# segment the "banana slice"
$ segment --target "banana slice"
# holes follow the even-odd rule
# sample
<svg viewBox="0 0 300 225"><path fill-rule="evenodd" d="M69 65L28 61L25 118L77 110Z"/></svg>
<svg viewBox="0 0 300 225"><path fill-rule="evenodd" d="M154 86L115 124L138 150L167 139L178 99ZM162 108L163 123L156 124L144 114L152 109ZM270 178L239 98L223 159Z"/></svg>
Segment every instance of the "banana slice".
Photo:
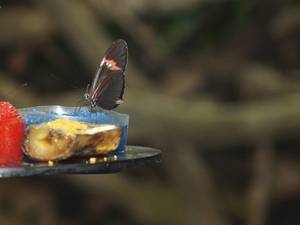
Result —
<svg viewBox="0 0 300 225"><path fill-rule="evenodd" d="M106 154L116 149L120 143L123 133L123 129L117 125L111 124L89 124L62 118L49 122L31 125L26 129L22 144L23 152L32 158L41 161L57 161L62 160L74 155Z"/></svg>

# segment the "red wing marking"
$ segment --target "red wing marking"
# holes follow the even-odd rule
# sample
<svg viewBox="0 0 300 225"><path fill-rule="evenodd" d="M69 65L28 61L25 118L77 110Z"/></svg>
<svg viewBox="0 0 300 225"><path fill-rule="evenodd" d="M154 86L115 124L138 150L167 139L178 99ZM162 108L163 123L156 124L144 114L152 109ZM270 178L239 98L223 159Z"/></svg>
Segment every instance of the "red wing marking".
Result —
<svg viewBox="0 0 300 225"><path fill-rule="evenodd" d="M103 63L106 63L107 67L111 70L122 70L122 68L117 66L117 63L113 60L106 59L105 56L102 61L101 65L103 65Z"/></svg>

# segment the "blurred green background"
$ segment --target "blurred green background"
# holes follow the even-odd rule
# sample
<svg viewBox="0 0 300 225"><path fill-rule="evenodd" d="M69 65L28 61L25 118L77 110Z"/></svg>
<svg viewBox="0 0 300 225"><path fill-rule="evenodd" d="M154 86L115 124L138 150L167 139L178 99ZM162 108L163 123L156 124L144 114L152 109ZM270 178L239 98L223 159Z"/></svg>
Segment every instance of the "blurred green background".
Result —
<svg viewBox="0 0 300 225"><path fill-rule="evenodd" d="M168 224L189 225L292 225L300 224L300 19L300 2L291 0L265 1L246 0L242 1L160 0L76 0L7 0L0 3L0 92L1 100L11 101L18 108L50 104L74 106L83 98L83 94L64 82L70 83L85 92L87 86L91 81L105 51L114 40L121 38L128 42L129 60L126 75L125 102L115 111L130 114L130 123L128 144L160 148L163 158L161 164L129 169L117 174L101 175L66 175L41 177L0 179L0 224L49 225L71 224L152 225ZM9 93L24 83L28 85ZM53 78L52 74L66 82Z"/></svg>

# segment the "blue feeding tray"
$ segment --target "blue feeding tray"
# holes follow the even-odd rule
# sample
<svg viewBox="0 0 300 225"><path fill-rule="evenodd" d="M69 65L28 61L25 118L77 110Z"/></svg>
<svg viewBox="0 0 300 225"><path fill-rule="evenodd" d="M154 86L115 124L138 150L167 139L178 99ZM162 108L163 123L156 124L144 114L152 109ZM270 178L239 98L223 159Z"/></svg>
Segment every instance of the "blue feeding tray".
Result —
<svg viewBox="0 0 300 225"><path fill-rule="evenodd" d="M95 124L115 124L119 126L123 129L123 134L122 138L118 147L114 152L121 153L125 151L126 147L128 131L129 119L129 115L125 114L121 114L113 111L109 111L96 107L70 107L54 105L49 106L41 106L31 107L19 109L19 113L24 117L25 129L32 124L38 124L38 123L51 121L60 118L65 118L78 121Z"/></svg>

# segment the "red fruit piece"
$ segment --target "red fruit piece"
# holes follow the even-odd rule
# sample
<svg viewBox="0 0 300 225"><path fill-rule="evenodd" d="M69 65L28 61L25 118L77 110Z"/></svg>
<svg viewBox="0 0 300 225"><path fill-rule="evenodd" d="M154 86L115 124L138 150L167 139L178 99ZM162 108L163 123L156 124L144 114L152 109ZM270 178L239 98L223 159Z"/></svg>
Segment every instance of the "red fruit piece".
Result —
<svg viewBox="0 0 300 225"><path fill-rule="evenodd" d="M23 118L19 115L18 111L11 103L7 102L0 101L0 164L5 166L15 163L13 162L18 162L22 161L23 157L23 153L20 146L23 138L24 132L24 122Z"/></svg>
<svg viewBox="0 0 300 225"><path fill-rule="evenodd" d="M0 120L5 119L18 117L19 115L18 111L11 103L3 101L0 101Z"/></svg>

